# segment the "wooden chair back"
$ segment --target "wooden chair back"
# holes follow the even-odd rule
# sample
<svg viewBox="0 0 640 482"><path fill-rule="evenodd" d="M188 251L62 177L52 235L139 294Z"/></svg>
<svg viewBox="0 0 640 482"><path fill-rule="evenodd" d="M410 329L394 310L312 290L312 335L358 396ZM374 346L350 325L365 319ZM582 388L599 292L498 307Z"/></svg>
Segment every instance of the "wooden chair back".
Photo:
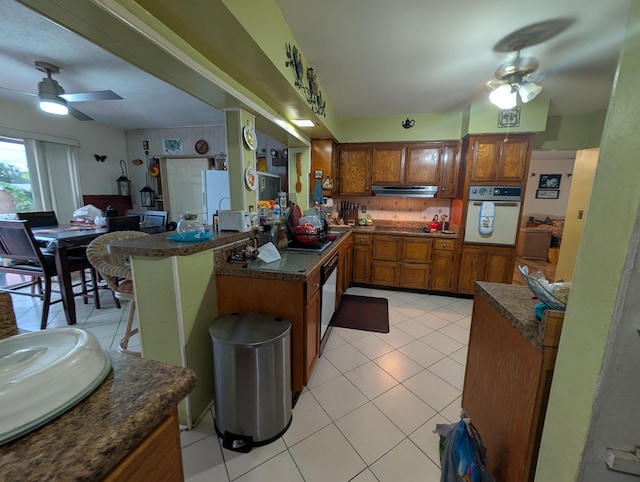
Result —
<svg viewBox="0 0 640 482"><path fill-rule="evenodd" d="M39 212L24 212L16 213L18 220L28 220L31 228L38 227L58 226L59 223L56 215L54 211L41 211Z"/></svg>
<svg viewBox="0 0 640 482"><path fill-rule="evenodd" d="M130 216L121 216L107 217L106 219L108 232L123 231L140 231L140 215L134 215Z"/></svg>

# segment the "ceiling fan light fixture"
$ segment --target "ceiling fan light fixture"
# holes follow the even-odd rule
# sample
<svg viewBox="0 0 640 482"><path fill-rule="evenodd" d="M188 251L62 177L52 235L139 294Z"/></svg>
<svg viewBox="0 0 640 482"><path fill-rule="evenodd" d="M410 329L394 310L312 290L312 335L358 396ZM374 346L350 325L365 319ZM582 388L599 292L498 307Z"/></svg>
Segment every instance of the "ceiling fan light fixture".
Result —
<svg viewBox="0 0 640 482"><path fill-rule="evenodd" d="M64 89L54 80L50 78L44 78L38 85L39 106L42 111L56 115L67 115L69 111L66 100L58 96L64 93Z"/></svg>
<svg viewBox="0 0 640 482"><path fill-rule="evenodd" d="M507 84L503 84L492 91L489 95L489 99L491 103L495 105L502 110L512 109L516 106L517 102L517 94L515 90L513 90L511 85Z"/></svg>
<svg viewBox="0 0 640 482"><path fill-rule="evenodd" d="M542 87L532 82L526 82L518 87L518 93L523 103L527 103L535 98L542 91Z"/></svg>

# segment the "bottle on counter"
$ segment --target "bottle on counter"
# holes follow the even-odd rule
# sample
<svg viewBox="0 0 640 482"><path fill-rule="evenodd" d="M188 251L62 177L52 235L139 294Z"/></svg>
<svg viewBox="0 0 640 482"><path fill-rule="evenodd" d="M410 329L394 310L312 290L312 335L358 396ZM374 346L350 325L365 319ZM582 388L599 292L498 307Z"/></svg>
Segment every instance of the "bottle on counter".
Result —
<svg viewBox="0 0 640 482"><path fill-rule="evenodd" d="M273 219L274 225L279 223L280 221L280 215L281 211L279 202L277 200L274 208L273 211Z"/></svg>

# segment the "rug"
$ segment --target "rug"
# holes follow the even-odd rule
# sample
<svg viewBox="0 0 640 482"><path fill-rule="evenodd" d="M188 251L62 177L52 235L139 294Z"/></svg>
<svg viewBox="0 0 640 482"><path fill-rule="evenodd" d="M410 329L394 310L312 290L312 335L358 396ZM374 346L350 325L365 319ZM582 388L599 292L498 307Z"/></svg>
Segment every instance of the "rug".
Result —
<svg viewBox="0 0 640 482"><path fill-rule="evenodd" d="M343 295L341 299L340 304L333 317L330 323L331 326L369 331L384 333L389 333L388 299L354 295Z"/></svg>

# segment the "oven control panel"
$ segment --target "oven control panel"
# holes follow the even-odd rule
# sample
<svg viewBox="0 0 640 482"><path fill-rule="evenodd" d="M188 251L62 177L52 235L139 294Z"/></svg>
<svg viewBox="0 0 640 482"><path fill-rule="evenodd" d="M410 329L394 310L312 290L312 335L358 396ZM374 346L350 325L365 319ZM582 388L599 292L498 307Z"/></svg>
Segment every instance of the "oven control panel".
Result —
<svg viewBox="0 0 640 482"><path fill-rule="evenodd" d="M520 186L469 186L469 195L468 200L495 201L521 201L523 188Z"/></svg>

